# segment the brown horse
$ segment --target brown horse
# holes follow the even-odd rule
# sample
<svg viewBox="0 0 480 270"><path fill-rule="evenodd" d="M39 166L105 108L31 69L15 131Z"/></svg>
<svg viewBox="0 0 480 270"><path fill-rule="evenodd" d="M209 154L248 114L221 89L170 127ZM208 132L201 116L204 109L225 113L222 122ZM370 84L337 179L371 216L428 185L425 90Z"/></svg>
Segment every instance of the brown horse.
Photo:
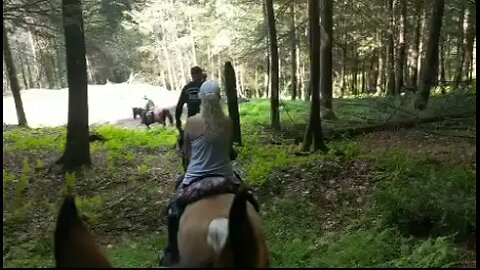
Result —
<svg viewBox="0 0 480 270"><path fill-rule="evenodd" d="M168 109L166 109L156 106L150 111L144 111L140 114L142 121L141 119L141 123L145 124L148 129L150 125L154 123L158 123L162 124L166 127L167 118L169 121L171 126L175 125L174 124L173 117Z"/></svg>
<svg viewBox="0 0 480 270"><path fill-rule="evenodd" d="M247 189L242 189L236 195L230 194L219 195L205 198L187 206L180 220L178 240L181 261L173 267L269 267L269 258L265 238L260 223L260 217L251 204L247 202ZM54 248L56 267L112 267L111 263L99 250L94 239L79 217L73 196L65 198L58 217L54 238Z"/></svg>

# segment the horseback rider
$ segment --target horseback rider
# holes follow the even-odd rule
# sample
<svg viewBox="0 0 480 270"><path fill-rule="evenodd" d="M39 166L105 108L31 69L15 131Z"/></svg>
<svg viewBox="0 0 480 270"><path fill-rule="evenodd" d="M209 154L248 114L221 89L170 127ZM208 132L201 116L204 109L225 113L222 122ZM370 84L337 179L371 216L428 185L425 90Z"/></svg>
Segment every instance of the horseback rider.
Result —
<svg viewBox="0 0 480 270"><path fill-rule="evenodd" d="M200 99L198 96L199 90L204 81L206 77L201 68L197 66L191 67L191 76L192 80L182 89L179 99L176 106L175 116L176 126L180 132L182 128L181 120L181 116L183 112L183 107L186 102L187 104L187 113L188 117L195 115L200 112Z"/></svg>
<svg viewBox="0 0 480 270"><path fill-rule="evenodd" d="M212 176L224 179L231 179L233 182L240 181L235 175L231 162L230 153L233 149L232 130L232 123L229 117L224 114L220 101L220 93L217 81L207 81L200 86L198 96L201 101L199 114L189 117L187 120L184 132L184 140L183 151L186 158L187 168L185 173L174 196L170 201L167 207L168 227L168 245L160 259L163 265L167 266L178 261L179 257L177 242L177 235L180 217L186 205L180 205L178 199L182 192L193 185L198 185L205 179Z"/></svg>

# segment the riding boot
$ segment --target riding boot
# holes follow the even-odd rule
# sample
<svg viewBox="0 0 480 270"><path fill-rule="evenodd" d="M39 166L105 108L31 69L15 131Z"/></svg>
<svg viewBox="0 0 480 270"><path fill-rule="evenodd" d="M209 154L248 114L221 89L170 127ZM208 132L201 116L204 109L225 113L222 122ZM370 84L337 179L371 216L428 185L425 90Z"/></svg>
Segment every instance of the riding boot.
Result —
<svg viewBox="0 0 480 270"><path fill-rule="evenodd" d="M179 213L173 207L169 209L167 225L168 235L168 242L167 246L164 251L163 255L160 256L160 265L168 267L178 262L179 260L179 256L177 236L178 232L179 222Z"/></svg>

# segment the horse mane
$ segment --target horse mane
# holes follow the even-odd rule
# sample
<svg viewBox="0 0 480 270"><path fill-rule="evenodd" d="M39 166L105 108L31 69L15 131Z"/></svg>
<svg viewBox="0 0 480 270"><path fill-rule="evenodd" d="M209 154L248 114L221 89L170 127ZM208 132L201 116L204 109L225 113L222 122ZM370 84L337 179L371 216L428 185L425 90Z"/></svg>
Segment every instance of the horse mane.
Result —
<svg viewBox="0 0 480 270"><path fill-rule="evenodd" d="M229 233L229 245L232 253L233 267L243 267L252 268L256 265L259 247L258 246L253 227L249 219L247 208L247 203L250 196L249 191L246 187L242 187L234 198L230 209L228 229Z"/></svg>
<svg viewBox="0 0 480 270"><path fill-rule="evenodd" d="M57 220L56 228L54 234L54 255L57 268L72 267L112 267L108 260L105 257L98 249L94 239L83 223L78 214L78 211L75 204L75 200L73 196L70 195L65 198L60 210Z"/></svg>

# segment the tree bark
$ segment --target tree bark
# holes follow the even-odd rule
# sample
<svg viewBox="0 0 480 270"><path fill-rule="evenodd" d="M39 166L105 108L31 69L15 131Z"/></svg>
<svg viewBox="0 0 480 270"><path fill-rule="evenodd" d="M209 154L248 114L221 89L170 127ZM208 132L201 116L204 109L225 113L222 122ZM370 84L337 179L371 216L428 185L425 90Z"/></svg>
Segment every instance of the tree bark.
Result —
<svg viewBox="0 0 480 270"><path fill-rule="evenodd" d="M91 164L89 143L88 102L87 80L85 50L84 27L80 0L62 0L63 23L64 27L67 65L67 74L69 89L69 103L67 131L65 151L58 162L63 164L64 169L71 170L82 166Z"/></svg>
<svg viewBox="0 0 480 270"><path fill-rule="evenodd" d="M196 66L197 66L197 61L196 50L195 39L193 33L194 33L192 25L192 20L191 16L188 16L189 26L191 41L192 57L193 61L193 65Z"/></svg>
<svg viewBox="0 0 480 270"><path fill-rule="evenodd" d="M395 93L395 81L394 58L394 34L393 27L394 29L393 20L394 16L393 11L393 0L387 0L387 4L389 17L389 23L387 39L387 50L388 54L387 58L387 94L394 95Z"/></svg>
<svg viewBox="0 0 480 270"><path fill-rule="evenodd" d="M443 85L446 81L445 68L445 52L444 47L445 41L442 39L440 43L439 60L439 71L440 69L439 78L439 84L442 88L442 92L443 90Z"/></svg>
<svg viewBox="0 0 480 270"><path fill-rule="evenodd" d="M340 93L340 97L344 97L346 88L346 60L347 62L346 48L344 47L340 49L342 49L342 63L341 72Z"/></svg>
<svg viewBox="0 0 480 270"><path fill-rule="evenodd" d="M231 62L226 62L224 70L225 84L225 88L226 92L227 100L229 115L233 123L233 141L239 143L237 144L242 145L241 139L240 118L238 108L237 90L236 83L235 72Z"/></svg>
<svg viewBox="0 0 480 270"><path fill-rule="evenodd" d="M367 91L370 93L374 93L376 88L377 81L378 75L378 48L375 48L373 54L370 58L369 69L368 76L368 80L367 78L368 84Z"/></svg>
<svg viewBox="0 0 480 270"><path fill-rule="evenodd" d="M333 112L332 101L332 54L333 32L333 5L332 0L322 0L320 3L321 30L320 39L321 37L320 52L320 95L321 93L320 101L322 102L321 106L324 107L324 113L321 115L326 119L332 119L336 117Z"/></svg>
<svg viewBox="0 0 480 270"><path fill-rule="evenodd" d="M430 93L430 89L432 85L434 80L433 76L435 75L434 70L437 65L438 61L438 57L440 32L442 24L442 20L444 8L444 0L437 0L433 2L433 12L430 21L429 26L428 41L426 51L426 55L423 63L422 64L418 86L418 90L417 95L415 99L414 105L416 109L421 110L426 109L427 104Z"/></svg>
<svg viewBox="0 0 480 270"><path fill-rule="evenodd" d="M271 124L274 129L280 129L279 101L279 67L278 48L277 43L275 22L273 4L272 0L265 0L265 6L267 18L268 25L268 29L270 44L270 55L271 61L270 65L271 69L271 81L271 97L270 95L271 103Z"/></svg>
<svg viewBox="0 0 480 270"><path fill-rule="evenodd" d="M473 49L473 45L475 37L476 15L475 4L467 3L466 14L466 26L464 36L465 36L464 49L464 65L463 69L468 78L470 73L472 69Z"/></svg>
<svg viewBox="0 0 480 270"><path fill-rule="evenodd" d="M297 97L300 101L302 98L302 92L305 92L301 90L303 90L302 71L300 67L300 56L301 52L300 51L300 47L297 39L296 48L296 59L297 73L296 77L297 79L297 84L296 88L297 92Z"/></svg>
<svg viewBox="0 0 480 270"><path fill-rule="evenodd" d="M416 12L415 33L414 31L413 39L411 59L411 63L410 78L409 87L416 87L417 84L419 60L420 39L423 19L421 18L425 15L423 11L423 1L418 1Z"/></svg>
<svg viewBox="0 0 480 270"><path fill-rule="evenodd" d="M386 78L385 74L386 66L386 51L384 47L379 47L379 64L378 73L379 73L377 81L377 89L376 93L377 95L384 94L385 92L385 84Z"/></svg>
<svg viewBox="0 0 480 270"><path fill-rule="evenodd" d="M319 77L312 74L319 74L320 70L320 48L319 25L318 2L317 0L309 0L308 4L309 20L310 54L310 74L311 100L310 115L305 134L302 149L303 151L307 151L311 148L312 139L314 144L313 151L320 150L324 152L328 151L328 150L324 142L320 114L320 100L319 81Z"/></svg>
<svg viewBox="0 0 480 270"><path fill-rule="evenodd" d="M406 0L400 0L400 8L399 35L398 46L397 50L398 52L395 70L395 92L400 93L404 85L404 69L405 57L406 45L405 41L406 33L406 26L407 24L406 19L406 15L407 5Z"/></svg>
<svg viewBox="0 0 480 270"><path fill-rule="evenodd" d="M7 70L8 76L8 80L10 84L10 88L14 99L16 110L18 122L18 126L27 126L27 122L24 110L20 92L20 87L17 76L16 70L14 65L12 56L9 44L8 35L5 27L5 23L6 22L2 21L3 33L3 52L5 64Z"/></svg>
<svg viewBox="0 0 480 270"><path fill-rule="evenodd" d="M260 96L258 84L258 66L256 65L255 64L254 80L254 84L255 96L253 97L257 98L260 98Z"/></svg>
<svg viewBox="0 0 480 270"><path fill-rule="evenodd" d="M454 87L457 88L459 84L462 80L462 70L464 62L464 52L463 48L464 32L464 20L465 10L464 1L459 1L459 10L457 30L457 48L456 50L457 54L457 58L456 56L457 61L455 69L454 82Z"/></svg>
<svg viewBox="0 0 480 270"><path fill-rule="evenodd" d="M292 100L296 100L297 96L297 54L296 56L297 50L297 42L296 33L295 26L296 28L295 21L295 8L294 10L295 1L290 4L290 32L291 48L290 46L291 54L291 98Z"/></svg>
<svg viewBox="0 0 480 270"><path fill-rule="evenodd" d="M33 79L34 85L35 83L34 87L40 88L41 86L40 82L41 82L39 67L38 60L38 55L37 53L35 41L33 37L32 31L30 28L28 31L28 36L32 51L33 58L32 59L32 65L34 68L35 72L35 76Z"/></svg>

